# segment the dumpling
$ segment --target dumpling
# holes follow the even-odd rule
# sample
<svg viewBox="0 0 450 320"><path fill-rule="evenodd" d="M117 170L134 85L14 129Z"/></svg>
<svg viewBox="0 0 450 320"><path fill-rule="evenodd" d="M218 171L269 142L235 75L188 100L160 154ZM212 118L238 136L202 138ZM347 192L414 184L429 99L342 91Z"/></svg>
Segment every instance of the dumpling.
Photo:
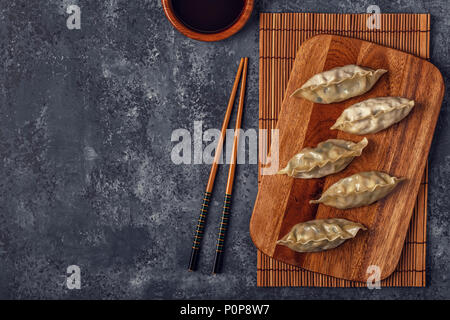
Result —
<svg viewBox="0 0 450 320"><path fill-rule="evenodd" d="M311 200L310 203L322 203L326 205L340 209L347 209L369 205L388 195L397 185L403 178L392 177L386 173L374 171L368 172L361 172L342 179L338 181L327 189L318 200Z"/></svg>
<svg viewBox="0 0 450 320"><path fill-rule="evenodd" d="M327 104L343 101L353 97L361 95L369 91L387 70L382 69L374 70L368 68L355 65L347 65L342 67L338 67L315 75L308 80L303 86L295 91L291 96L298 97L302 97L308 100L316 103Z"/></svg>
<svg viewBox="0 0 450 320"><path fill-rule="evenodd" d="M375 133L387 128L405 118L410 112L414 106L414 101L405 98L397 97L380 97L378 98L369 99L353 105L345 109L334 125L331 128L354 134L362 135L370 133Z"/></svg>
<svg viewBox="0 0 450 320"><path fill-rule="evenodd" d="M281 240L277 241L277 244L284 245L297 252L317 252L335 248L347 240L355 237L360 229L367 230L362 224L343 219L333 218L334 219L313 220L295 225L288 234L285 235Z"/></svg>
<svg viewBox="0 0 450 320"><path fill-rule="evenodd" d="M337 139L330 139L320 143L314 148L305 148L299 153L294 156L288 163L286 167L278 172L278 174L286 174L295 178L311 179L312 178L320 178L324 176L339 172L345 169L354 158L361 155L363 149L367 146L368 142L366 138L365 138L358 143Z"/></svg>

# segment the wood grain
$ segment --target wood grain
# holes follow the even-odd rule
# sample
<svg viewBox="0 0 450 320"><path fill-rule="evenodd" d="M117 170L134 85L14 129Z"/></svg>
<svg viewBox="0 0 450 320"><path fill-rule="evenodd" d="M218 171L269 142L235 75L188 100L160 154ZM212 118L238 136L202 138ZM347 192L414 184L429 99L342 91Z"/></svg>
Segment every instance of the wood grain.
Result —
<svg viewBox="0 0 450 320"><path fill-rule="evenodd" d="M425 59L430 59L430 14L381 14L381 30L368 29L366 24L369 14L325 14L326 25L320 23L321 14L313 13L260 13L260 95L262 86L271 86L272 78L269 71L272 64L283 69L285 78L274 85L280 87L279 94L283 95L289 78L296 52L302 43L314 34L333 34L340 35L344 34L344 27L350 28L354 37L363 40L372 40L376 39L378 44L400 50L400 38L407 37L406 45L402 50ZM428 169L426 167L416 200L408 232L403 247L400 259L394 272L380 283L382 287L426 287L427 209ZM365 287L367 283L340 279L326 275L316 273L275 260L257 249L257 285L264 287L280 286L307 287ZM271 136L272 125L262 120L271 117L268 113L271 109L275 109L276 115L281 108L281 103L279 97L274 100L278 103L268 105L268 101L272 101L271 92L265 91L264 100L260 98L260 129L267 129L267 139L263 141L264 135L260 136L261 150L267 149L267 141ZM278 41L279 46L288 48L284 55L274 56L270 54L272 43L267 41L267 35L271 34L278 38L283 31L287 36L287 40ZM273 27L270 18L275 15L280 15L282 23ZM343 26L346 20L353 21L349 26ZM265 152L260 157L260 163L263 163ZM286 64L280 64L278 60L290 62ZM407 20L406 25L399 22ZM257 177L259 184L261 175ZM378 32L381 36L375 37Z"/></svg>
<svg viewBox="0 0 450 320"><path fill-rule="evenodd" d="M342 103L329 106L317 105L304 100L285 98L278 124L280 131L280 166L284 166L295 152L329 138L336 137L357 141L361 138L328 129L344 108L356 102L375 96L398 95L416 99L417 105L407 119L389 129L373 135L368 135L369 144L362 156L354 161L347 170L339 174L319 180L296 180L282 176L263 176L250 226L253 241L262 252L278 260L316 272L351 280L366 281L366 267L374 263L382 268L382 278L387 277L396 267L405 238L425 163L443 95L443 83L439 71L426 61L401 52L358 40L334 36L320 36L307 41L298 52L286 93L286 97L313 75L336 66L354 63L375 68L385 68L390 71L368 94ZM309 206L308 201L319 196L323 190L342 177L364 170L381 170L391 174L409 178L390 197L369 207L342 211L322 206ZM336 249L322 253L310 254L298 254L286 248L275 246L275 241L282 237L295 223L315 218L342 217L365 224L370 230ZM308 60L301 57L315 57Z"/></svg>

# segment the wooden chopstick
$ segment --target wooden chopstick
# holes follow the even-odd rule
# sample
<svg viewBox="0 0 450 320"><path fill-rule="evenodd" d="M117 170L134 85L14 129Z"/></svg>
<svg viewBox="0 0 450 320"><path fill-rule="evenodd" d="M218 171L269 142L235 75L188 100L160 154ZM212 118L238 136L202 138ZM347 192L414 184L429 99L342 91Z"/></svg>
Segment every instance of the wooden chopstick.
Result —
<svg viewBox="0 0 450 320"><path fill-rule="evenodd" d="M237 158L237 152L243 111L245 95L247 74L248 58L244 58L244 67L241 85L239 104L235 128L233 145L229 168L227 183L224 202L221 220L217 242L214 263L213 273L219 273L221 269L224 249L225 239L230 217L230 209L232 196L232 192Z"/></svg>
<svg viewBox="0 0 450 320"><path fill-rule="evenodd" d="M240 62L234 83L221 129L221 133L216 150L208 181L204 195L200 213L194 237L188 270L192 271L196 270L198 257L199 252L206 222L206 218L208 211L208 207L213 189L219 161L221 156L225 135L233 108L236 95L239 84L239 82L244 64L244 58L241 58Z"/></svg>

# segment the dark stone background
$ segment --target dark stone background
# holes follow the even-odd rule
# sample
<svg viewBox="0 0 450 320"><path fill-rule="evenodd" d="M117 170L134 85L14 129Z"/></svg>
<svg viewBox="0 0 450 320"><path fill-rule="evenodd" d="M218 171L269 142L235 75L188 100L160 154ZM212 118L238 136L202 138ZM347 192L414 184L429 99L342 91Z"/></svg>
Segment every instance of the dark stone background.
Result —
<svg viewBox="0 0 450 320"><path fill-rule="evenodd" d="M186 269L194 229L210 165L175 165L169 160L172 148L171 134L174 129L185 128L192 131L194 120L203 121L204 129L220 127L239 57L250 56L250 69L244 123L244 128L258 128L258 11L363 13L371 1L258 0L251 20L238 35L218 43L202 43L186 38L174 30L164 16L159 0L120 1L54 0L48 1L0 0L0 56L3 66L0 76L1 93L0 114L0 152L2 157L0 183L0 298L149 298L261 298L284 299L337 298L385 299L390 298L450 298L449 263L449 224L450 132L447 94L439 119L430 156L430 167L427 274L428 288L396 288L371 291L362 289L256 288L256 251L249 237L248 225L257 189L257 165L240 165L238 169L224 273L213 277L210 273L226 177L226 167L221 168L218 176L198 273L188 273ZM432 14L432 61L442 72L447 82L450 73L448 1L399 1L375 1L384 12L428 12ZM65 8L70 4L79 4L82 11L82 30L67 30ZM68 290L65 285L66 267L73 264L80 265L82 272L82 290Z"/></svg>

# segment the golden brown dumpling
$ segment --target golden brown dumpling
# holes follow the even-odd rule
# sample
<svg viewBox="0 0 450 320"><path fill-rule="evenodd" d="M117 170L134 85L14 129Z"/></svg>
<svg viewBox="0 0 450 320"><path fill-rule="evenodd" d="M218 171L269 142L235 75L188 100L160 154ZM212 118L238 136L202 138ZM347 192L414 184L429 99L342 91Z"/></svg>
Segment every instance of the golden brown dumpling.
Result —
<svg viewBox="0 0 450 320"><path fill-rule="evenodd" d="M310 203L322 203L326 205L340 209L347 209L369 205L381 199L386 196L396 187L398 183L405 179L393 177L385 173L374 171L368 172L361 172L342 179L338 181L327 189L318 200L311 200Z"/></svg>
<svg viewBox="0 0 450 320"><path fill-rule="evenodd" d="M308 100L316 103L327 104L343 101L353 97L361 95L369 91L387 70L382 69L374 70L368 68L355 65L347 65L342 67L338 67L315 75L311 78L300 88L295 91L291 96L298 97L302 97Z"/></svg>
<svg viewBox="0 0 450 320"><path fill-rule="evenodd" d="M378 98L369 99L353 105L345 109L334 125L331 128L354 134L362 135L371 133L375 133L387 128L405 118L410 112L414 106L414 101L405 98L397 97L380 97Z"/></svg>
<svg viewBox="0 0 450 320"><path fill-rule="evenodd" d="M337 139L330 139L320 143L314 148L304 148L289 161L286 167L278 172L278 174L286 174L295 178L311 179L312 178L319 178L339 172L345 169L354 158L361 155L363 149L367 146L368 142L366 138L365 138L358 143Z"/></svg>
<svg viewBox="0 0 450 320"><path fill-rule="evenodd" d="M344 219L332 218L334 219L313 220L295 225L288 234L285 235L281 240L277 241L277 244L284 245L297 252L317 252L335 248L347 240L355 237L360 229L368 230L361 224Z"/></svg>

